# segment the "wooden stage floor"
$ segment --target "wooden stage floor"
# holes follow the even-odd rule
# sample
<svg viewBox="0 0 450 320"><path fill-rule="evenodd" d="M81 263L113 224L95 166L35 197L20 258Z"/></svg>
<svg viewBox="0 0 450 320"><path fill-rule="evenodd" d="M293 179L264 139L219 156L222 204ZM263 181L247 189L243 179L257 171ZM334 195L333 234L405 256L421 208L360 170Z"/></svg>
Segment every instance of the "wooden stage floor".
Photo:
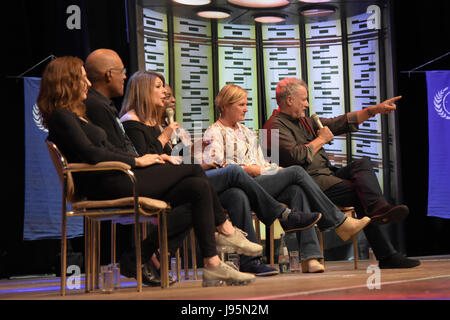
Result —
<svg viewBox="0 0 450 320"><path fill-rule="evenodd" d="M167 289L144 287L141 293L136 292L134 279L121 277L121 283L122 287L111 294L104 294L99 291L87 294L82 290L68 290L65 297L59 296L59 277L40 277L0 280L0 300L175 300L179 301L196 300L347 300L450 300L450 256L436 256L434 257L421 257L422 264L418 267L411 269L386 269L380 270L380 278L379 289L375 288L369 289L368 283L375 287L376 274L368 271L369 261L360 261L358 270L354 270L352 261L326 262L326 272L321 274L306 274L300 273L282 274L270 277L258 277L254 283L246 286L229 286L203 288L200 280L191 280L179 282Z"/></svg>

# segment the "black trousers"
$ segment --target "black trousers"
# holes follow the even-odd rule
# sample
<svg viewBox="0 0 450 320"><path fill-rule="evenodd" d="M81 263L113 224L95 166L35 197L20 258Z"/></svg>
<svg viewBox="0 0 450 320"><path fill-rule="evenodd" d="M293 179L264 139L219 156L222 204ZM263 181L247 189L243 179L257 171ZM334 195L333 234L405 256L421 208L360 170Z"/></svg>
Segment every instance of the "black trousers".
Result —
<svg viewBox="0 0 450 320"><path fill-rule="evenodd" d="M383 198L382 192L376 176L373 170L370 160L366 159L361 159L351 163L347 166L339 169L334 174L343 180L343 181L323 191L333 203L342 206L353 206L359 218L366 216L368 207ZM389 256L396 252L390 241L388 236L382 226L370 224L364 230L365 235L377 258L379 260Z"/></svg>
<svg viewBox="0 0 450 320"><path fill-rule="evenodd" d="M136 177L139 195L160 199L168 202L174 208L190 204L191 220L203 257L211 257L216 255L215 233L216 227L226 222L226 217L217 195L201 167L197 165L184 165L160 164L142 168L132 169ZM89 181L89 188L83 192L91 200L103 199L111 199L130 196L132 195L131 183L126 175L119 173L98 175ZM186 226L185 207L180 210L182 219L176 219L177 215L168 217L168 234L172 237L177 231L186 232Z"/></svg>

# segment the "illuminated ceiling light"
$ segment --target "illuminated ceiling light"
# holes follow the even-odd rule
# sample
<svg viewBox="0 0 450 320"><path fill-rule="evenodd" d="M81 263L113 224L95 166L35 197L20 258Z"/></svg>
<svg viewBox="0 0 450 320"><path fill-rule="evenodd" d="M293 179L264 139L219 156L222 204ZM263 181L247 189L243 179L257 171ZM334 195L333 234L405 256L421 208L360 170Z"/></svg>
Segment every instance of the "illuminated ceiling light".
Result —
<svg viewBox="0 0 450 320"><path fill-rule="evenodd" d="M300 9L300 13L305 16L314 18L315 17L322 17L331 15L335 13L337 9L333 6L329 5L309 5Z"/></svg>
<svg viewBox="0 0 450 320"><path fill-rule="evenodd" d="M329 2L332 0L298 0L299 2L310 3L322 3Z"/></svg>
<svg viewBox="0 0 450 320"><path fill-rule="evenodd" d="M172 0L172 1L180 4L189 5L195 6L206 5L210 4L211 0Z"/></svg>
<svg viewBox="0 0 450 320"><path fill-rule="evenodd" d="M269 13L265 13L265 14L254 15L254 19L256 22L265 23L277 23L285 21L285 17L284 15Z"/></svg>
<svg viewBox="0 0 450 320"><path fill-rule="evenodd" d="M213 19L222 19L230 17L231 11L225 9L213 7L205 7L207 8L202 8L197 11L197 15L204 18Z"/></svg>
<svg viewBox="0 0 450 320"><path fill-rule="evenodd" d="M226 0L228 1L228 3L239 6L243 7L254 8L272 8L284 6L289 5L289 0Z"/></svg>

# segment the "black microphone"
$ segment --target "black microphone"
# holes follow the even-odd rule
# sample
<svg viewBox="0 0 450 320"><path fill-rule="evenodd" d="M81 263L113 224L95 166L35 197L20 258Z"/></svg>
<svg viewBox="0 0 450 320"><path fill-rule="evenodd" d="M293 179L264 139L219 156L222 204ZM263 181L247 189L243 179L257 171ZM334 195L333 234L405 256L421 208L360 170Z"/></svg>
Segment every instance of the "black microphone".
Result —
<svg viewBox="0 0 450 320"><path fill-rule="evenodd" d="M168 123L170 124L174 122L174 109L172 108L166 108L165 112L168 119ZM171 140L172 145L176 145L177 144L177 140L176 137Z"/></svg>
<svg viewBox="0 0 450 320"><path fill-rule="evenodd" d="M311 117L316 124L319 128L320 129L324 128L323 127L323 125L317 114L313 114ZM331 141L330 141L327 143L331 145L334 143Z"/></svg>

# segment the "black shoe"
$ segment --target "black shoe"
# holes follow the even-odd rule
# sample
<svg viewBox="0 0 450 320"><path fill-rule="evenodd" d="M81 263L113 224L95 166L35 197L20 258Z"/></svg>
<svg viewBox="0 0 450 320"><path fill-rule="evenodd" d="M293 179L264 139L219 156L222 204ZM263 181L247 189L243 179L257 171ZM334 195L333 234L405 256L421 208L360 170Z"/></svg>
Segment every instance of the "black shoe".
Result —
<svg viewBox="0 0 450 320"><path fill-rule="evenodd" d="M161 284L160 271L160 270L155 267L151 262L149 262L144 265L151 274L155 275L155 278L157 278ZM172 284L176 283L176 279L175 281L172 276L169 273L169 285L174 285ZM160 283L159 285L161 285Z"/></svg>
<svg viewBox="0 0 450 320"><path fill-rule="evenodd" d="M151 267L149 267L150 263L142 264L142 280L143 284L150 286L156 287L157 286L161 286L161 281L159 275L153 272ZM136 278L136 263L130 259L126 254L121 257L120 262L120 273L124 276L128 278Z"/></svg>
<svg viewBox="0 0 450 320"><path fill-rule="evenodd" d="M403 205L399 205L393 206L382 200L377 203L375 207L368 215L371 219L371 223L378 224L394 223L405 219L409 215L409 210L407 206Z"/></svg>
<svg viewBox="0 0 450 320"><path fill-rule="evenodd" d="M243 265L240 266L240 271L254 274L256 276L271 276L279 274L279 270L275 268L266 265L262 263L260 259L254 259Z"/></svg>
<svg viewBox="0 0 450 320"><path fill-rule="evenodd" d="M304 212L297 210L292 210L288 216L287 221L281 221L280 219L280 224L286 233L291 232L304 230L309 228L315 225L321 218L322 214L318 212Z"/></svg>
<svg viewBox="0 0 450 320"><path fill-rule="evenodd" d="M380 260L379 263L379 269L400 268L412 268L420 265L421 264L420 260L407 258L399 253L394 253L394 254L386 258Z"/></svg>

